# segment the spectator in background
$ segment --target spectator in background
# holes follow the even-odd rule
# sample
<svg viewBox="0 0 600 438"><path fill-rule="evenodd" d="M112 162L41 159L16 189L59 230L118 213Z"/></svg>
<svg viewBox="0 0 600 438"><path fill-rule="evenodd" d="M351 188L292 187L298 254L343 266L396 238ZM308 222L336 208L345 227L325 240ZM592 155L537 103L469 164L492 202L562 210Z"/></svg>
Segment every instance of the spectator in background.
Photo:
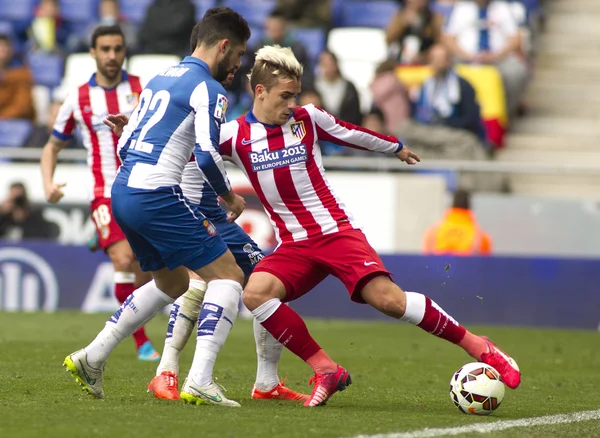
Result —
<svg viewBox="0 0 600 438"><path fill-rule="evenodd" d="M98 23L91 23L87 31L84 35L70 35L67 42L67 47L70 52L87 52L89 49L89 42L94 30L98 25L105 26L119 25L125 35L125 39L127 46L127 50L129 54L135 53L137 49L137 32L134 26L123 17L120 12L118 0L100 0L99 5L99 19Z"/></svg>
<svg viewBox="0 0 600 438"><path fill-rule="evenodd" d="M302 27L309 28L316 27L325 29L329 29L332 25L331 20L331 10L332 6L330 0L277 0L276 5L276 9L282 11L287 21L292 25L296 27Z"/></svg>
<svg viewBox="0 0 600 438"><path fill-rule="evenodd" d="M452 255L461 256L490 255L492 248L492 242L490 236L481 230L470 207L470 192L459 189L454 194L452 207L446 211L443 219L437 224L427 230L424 239L424 253L432 255Z"/></svg>
<svg viewBox="0 0 600 438"><path fill-rule="evenodd" d="M426 54L429 48L440 40L441 32L444 20L442 16L433 12L430 8L430 0L406 0L404 4L392 18L386 29L386 39L387 43L390 47L390 52L393 58L404 64L421 64L426 62Z"/></svg>
<svg viewBox="0 0 600 438"><path fill-rule="evenodd" d="M12 240L31 239L54 239L58 237L59 231L58 226L44 219L40 210L32 206L28 197L27 191L23 183L16 182L10 185L8 197L0 206L0 237Z"/></svg>
<svg viewBox="0 0 600 438"><path fill-rule="evenodd" d="M519 55L521 47L521 35L518 25L507 3L502 1L490 0L459 1L454 7L443 37L444 42L458 59L463 62L493 65L497 67L502 77L506 96L506 101L509 118L513 118L517 113L521 97L524 93L528 80L528 71L526 63Z"/></svg>
<svg viewBox="0 0 600 438"><path fill-rule="evenodd" d="M59 5L57 0L42 0L35 11L35 16L31 24L28 32L30 45L33 50L40 50L50 52L64 52L66 43L68 38L68 31L63 25L61 18Z"/></svg>
<svg viewBox="0 0 600 438"><path fill-rule="evenodd" d="M364 116L362 122L362 126L373 131L381 133L385 135L392 135L386 128L385 117L383 113L380 109L376 107L372 107L370 111Z"/></svg>
<svg viewBox="0 0 600 438"><path fill-rule="evenodd" d="M32 95L33 79L31 72L26 66L19 65L15 65L12 43L9 35L0 35L0 119L5 118L16 119L14 118L34 120L35 114Z"/></svg>
<svg viewBox="0 0 600 438"><path fill-rule="evenodd" d="M311 104L319 108L323 108L323 104L321 95L318 90L312 89L308 89L306 90L302 90L298 98L298 105L303 106Z"/></svg>
<svg viewBox="0 0 600 438"><path fill-rule="evenodd" d="M255 53L261 48L266 45L278 45L291 48L295 56L304 68L304 75L302 79L302 89L314 88L314 67L311 63L309 54L301 42L294 38L293 34L289 31L289 24L283 11L276 9L270 13L265 22L264 27L265 35L256 46L247 51L249 58L243 62L246 66L246 72L254 63Z"/></svg>
<svg viewBox="0 0 600 438"><path fill-rule="evenodd" d="M356 87L349 81L342 76L339 67L337 57L332 52L325 50L319 56L319 63L317 67L317 72L314 85L316 89L320 94L322 98L322 108L338 118L356 125L360 125L362 118L359 97Z"/></svg>
<svg viewBox="0 0 600 438"><path fill-rule="evenodd" d="M410 108L407 90L396 74L397 65L395 61L386 61L377 67L374 78L370 86L373 99L373 104L379 108L385 116L386 124L386 131L394 135L396 135L401 126L410 118Z"/></svg>
<svg viewBox="0 0 600 438"><path fill-rule="evenodd" d="M431 47L429 54L430 64L434 74L424 82L421 88L418 99L414 106L413 122L405 123L399 133L413 148L417 148L422 155L435 158L485 159L484 130L481 119L479 106L475 97L475 91L468 81L458 76L452 67L451 54L442 44Z"/></svg>
<svg viewBox="0 0 600 438"><path fill-rule="evenodd" d="M193 27L196 23L196 7L190 0L154 0L147 9L146 15L138 34L138 44L141 52L151 54L167 54L176 55L182 58L189 54L189 42Z"/></svg>

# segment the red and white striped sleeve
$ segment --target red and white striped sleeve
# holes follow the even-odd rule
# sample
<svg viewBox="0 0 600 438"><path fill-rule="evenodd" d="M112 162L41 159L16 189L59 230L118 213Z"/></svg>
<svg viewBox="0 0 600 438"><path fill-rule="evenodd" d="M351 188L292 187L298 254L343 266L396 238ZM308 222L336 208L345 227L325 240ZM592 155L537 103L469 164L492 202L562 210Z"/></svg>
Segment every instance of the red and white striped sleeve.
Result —
<svg viewBox="0 0 600 438"><path fill-rule="evenodd" d="M221 125L219 144L219 152L224 159L232 160L234 144L239 125L237 120L233 120L235 121L228 122Z"/></svg>
<svg viewBox="0 0 600 438"><path fill-rule="evenodd" d="M53 127L52 135L57 138L63 141L67 141L71 139L76 126L74 115L74 113L76 106L76 101L78 90L74 89L67 97L59 109L58 114Z"/></svg>
<svg viewBox="0 0 600 438"><path fill-rule="evenodd" d="M333 143L337 145L383 153L394 153L400 151L404 145L394 136L384 135L356 125L337 119L332 115L321 109L312 105L306 105L305 108L313 120L316 129L317 139Z"/></svg>

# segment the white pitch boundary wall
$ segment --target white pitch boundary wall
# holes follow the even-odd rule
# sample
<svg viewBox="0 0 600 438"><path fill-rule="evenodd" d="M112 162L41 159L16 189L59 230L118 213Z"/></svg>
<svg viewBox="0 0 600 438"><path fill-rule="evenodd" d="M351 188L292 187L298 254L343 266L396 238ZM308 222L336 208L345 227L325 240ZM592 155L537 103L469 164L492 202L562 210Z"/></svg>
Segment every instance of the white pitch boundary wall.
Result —
<svg viewBox="0 0 600 438"><path fill-rule="evenodd" d="M443 178L432 175L414 175L408 174L336 172L328 172L328 179L334 190L360 223L371 244L381 253L420 252L423 234L427 227L436 222L442 215L446 202L446 187ZM0 202L5 199L10 183L17 181L25 182L32 202L44 202L44 197L40 167L34 164L0 163ZM60 202L88 204L88 191L89 171L85 165L59 164L55 176L55 182L66 182L64 199ZM247 190L250 186L242 172L231 168L228 172L234 188ZM264 233L269 231L265 215L258 212L247 214L249 220L258 221L252 228ZM256 238L258 244L263 239L262 235ZM239 220L244 220L243 214Z"/></svg>

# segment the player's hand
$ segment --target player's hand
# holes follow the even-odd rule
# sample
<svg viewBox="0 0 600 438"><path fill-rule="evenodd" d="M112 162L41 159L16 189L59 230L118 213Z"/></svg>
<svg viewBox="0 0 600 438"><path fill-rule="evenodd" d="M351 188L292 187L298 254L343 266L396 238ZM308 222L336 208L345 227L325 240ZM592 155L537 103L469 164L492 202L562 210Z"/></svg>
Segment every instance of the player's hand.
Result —
<svg viewBox="0 0 600 438"><path fill-rule="evenodd" d="M245 208L246 202L244 198L238 195L231 191L230 193L222 197L222 198L226 205L228 210L227 217L228 222L234 222L242 213Z"/></svg>
<svg viewBox="0 0 600 438"><path fill-rule="evenodd" d="M126 126L129 121L128 115L120 114L109 114L103 121L105 125L107 125L113 132L113 133L119 137L122 135L124 127Z"/></svg>
<svg viewBox="0 0 600 438"><path fill-rule="evenodd" d="M45 195L47 201L53 204L57 203L64 195L62 188L65 187L66 183L61 183L57 184L53 184L50 186L45 187Z"/></svg>
<svg viewBox="0 0 600 438"><path fill-rule="evenodd" d="M413 165L420 161L420 158L405 145L404 145L402 149L399 152L395 153L396 157L410 165Z"/></svg>

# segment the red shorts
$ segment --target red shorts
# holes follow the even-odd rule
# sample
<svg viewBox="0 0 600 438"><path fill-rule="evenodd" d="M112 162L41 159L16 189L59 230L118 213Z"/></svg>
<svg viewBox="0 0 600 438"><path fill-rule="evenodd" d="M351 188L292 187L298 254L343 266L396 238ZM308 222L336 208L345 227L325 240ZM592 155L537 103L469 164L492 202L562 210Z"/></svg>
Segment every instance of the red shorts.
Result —
<svg viewBox="0 0 600 438"><path fill-rule="evenodd" d="M92 219L96 227L99 245L105 252L109 246L119 241L126 240L126 237L116 222L112 214L111 199L109 198L95 198L90 204Z"/></svg>
<svg viewBox="0 0 600 438"><path fill-rule="evenodd" d="M267 272L281 280L286 289L286 297L284 301L292 301L306 294L330 274L336 277L342 281L350 294L352 300L359 303L364 303L360 293L363 287L374 277L380 275L391 275L385 268L378 254L370 245L362 231L354 229L316 237L298 242L284 243L272 253L259 262L253 272Z"/></svg>

